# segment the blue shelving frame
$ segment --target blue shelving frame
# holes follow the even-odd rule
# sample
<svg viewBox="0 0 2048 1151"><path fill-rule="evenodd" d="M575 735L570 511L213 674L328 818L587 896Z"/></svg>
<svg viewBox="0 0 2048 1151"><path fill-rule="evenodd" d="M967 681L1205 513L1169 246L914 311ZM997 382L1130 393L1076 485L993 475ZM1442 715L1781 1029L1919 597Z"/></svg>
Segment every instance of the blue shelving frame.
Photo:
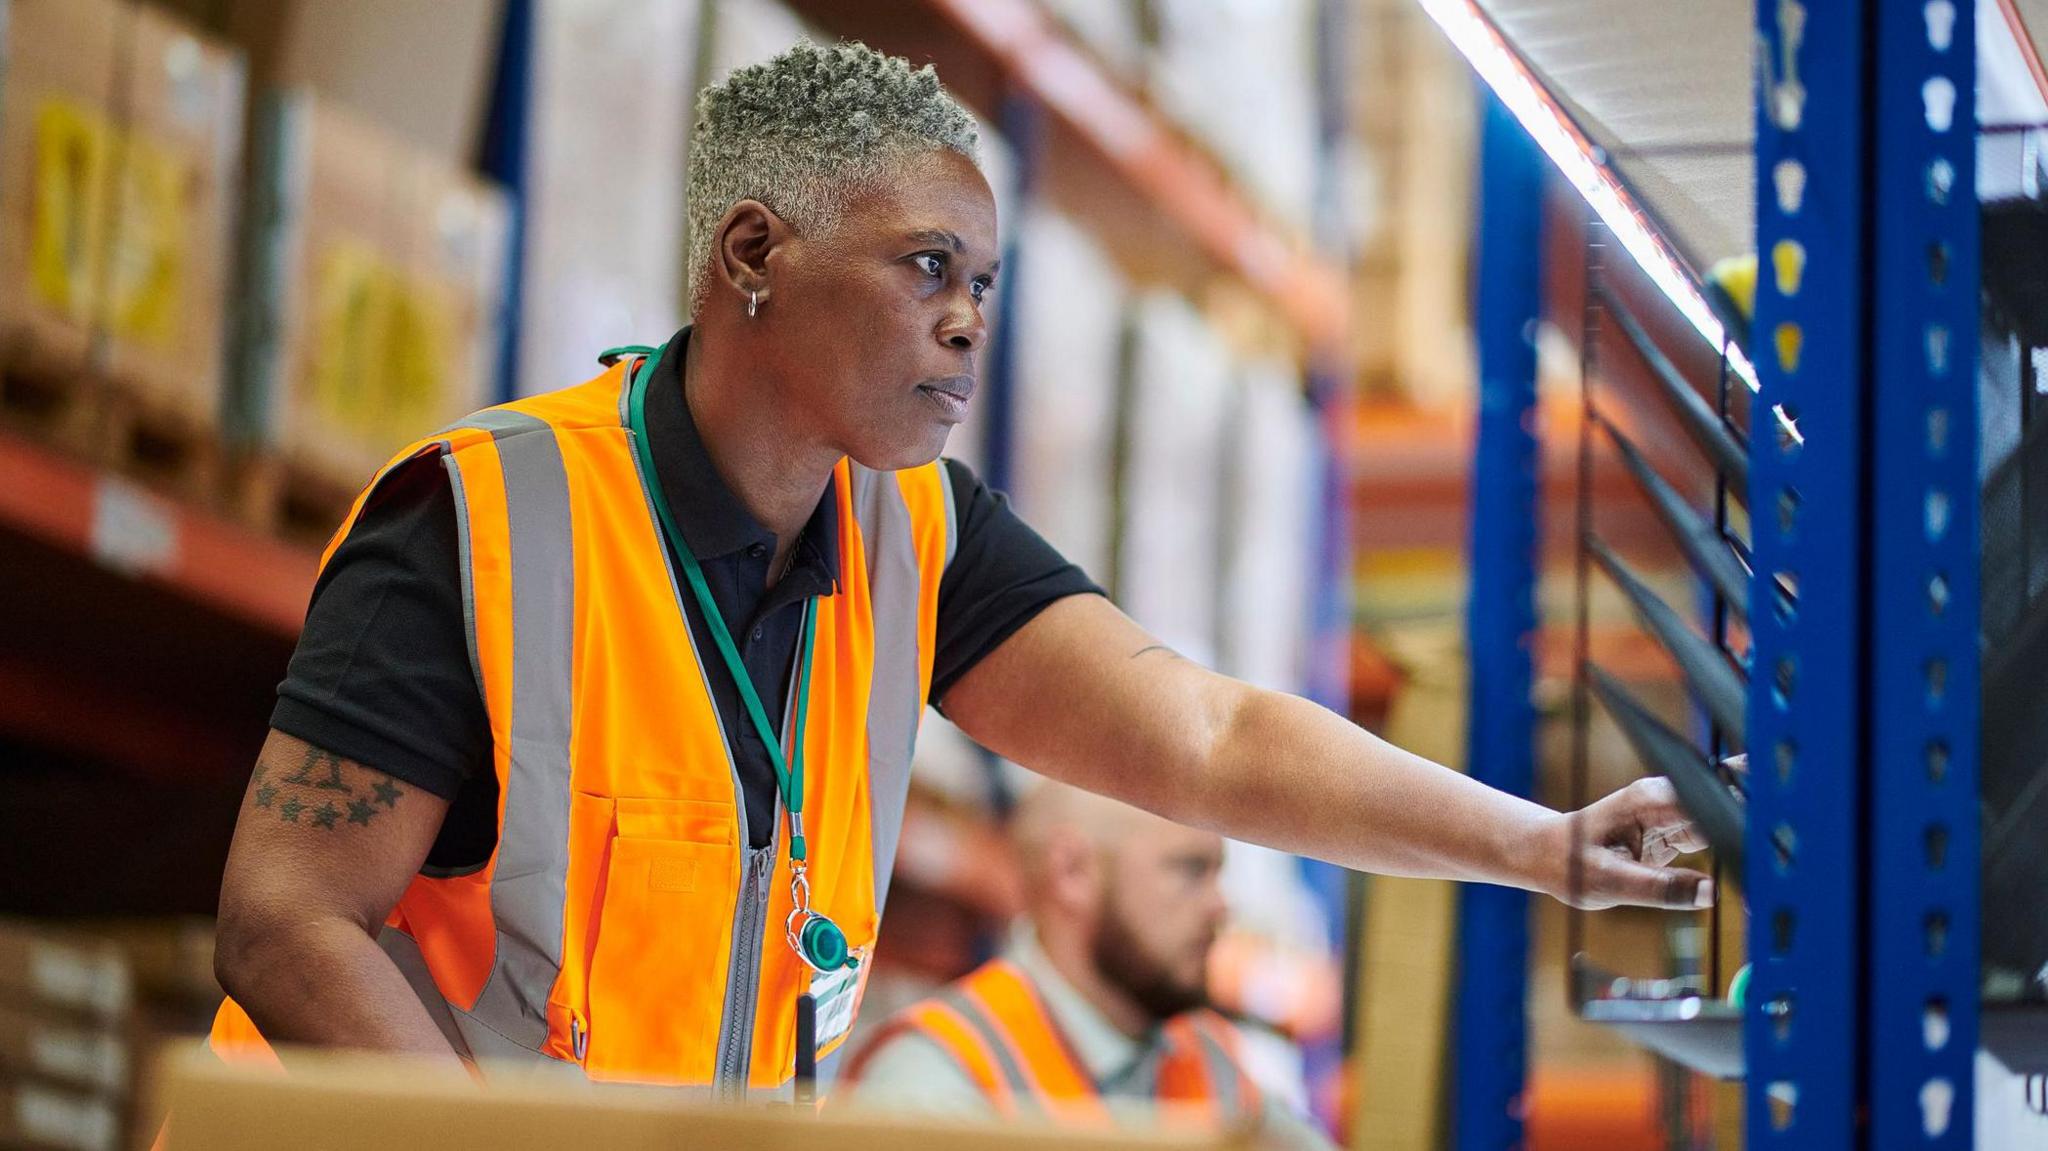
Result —
<svg viewBox="0 0 2048 1151"><path fill-rule="evenodd" d="M1525 798L1534 792L1536 717L1533 701L1539 501L1535 332L1540 319L1543 182L1542 155L1505 106L1481 86L1482 121L1474 309L1480 388L1473 485L1467 625L1471 667L1467 765L1472 777ZM1460 1151L1516 1147L1521 1143L1526 1054L1528 897L1518 890L1475 884L1460 891L1452 1143Z"/></svg>
<svg viewBox="0 0 2048 1151"><path fill-rule="evenodd" d="M1752 348L1760 389L1751 406L1750 524L1754 556L1747 746L1751 756L1744 883L1753 969L1744 1018L1747 1147L1811 1150L1972 1146L1978 1019L1978 204L1975 192L1975 7L1967 0L1758 0L1756 160L1759 275ZM1514 561L1530 523L1503 511L1503 500L1474 506L1474 763L1490 733L1516 731L1526 698L1500 670L1526 660L1525 638L1498 613L1534 592L1534 566ZM1514 1147L1519 1128L1494 1121L1504 1089L1484 1065L1499 1056L1498 1026L1521 1021L1519 1004L1500 1006L1492 1027L1457 1028L1459 1147ZM1499 275L1481 252L1482 411L1496 402L1484 350L1509 348L1523 334L1514 309L1486 308L1486 276ZM1527 960L1468 922L1462 991ZM1521 448L1487 433L1483 414L1476 489ZM1516 225L1511 202L1483 194L1482 237ZM1491 192L1496 148L1490 122L1486 154Z"/></svg>
<svg viewBox="0 0 2048 1151"><path fill-rule="evenodd" d="M1968 0L1884 1L1876 12L1873 283L1874 410L1871 429L1871 814L1869 852L1869 1103L1873 1149L1972 1147L1974 1062L1979 1033L1979 497L1978 490L1979 208L1976 194L1975 5Z"/></svg>
<svg viewBox="0 0 2048 1151"><path fill-rule="evenodd" d="M1802 4L1797 0L1760 0L1756 9L1762 67L1756 124L1756 246L1761 263L1753 324L1760 391L1753 404L1750 494L1754 571L1747 745L1752 751L1744 880L1753 971L1744 1023L1748 1148L1847 1151L1856 1147L1863 1003L1862 904L1867 733L1862 680L1869 565L1865 419L1870 407L1866 232L1869 209L1866 140L1868 0Z"/></svg>

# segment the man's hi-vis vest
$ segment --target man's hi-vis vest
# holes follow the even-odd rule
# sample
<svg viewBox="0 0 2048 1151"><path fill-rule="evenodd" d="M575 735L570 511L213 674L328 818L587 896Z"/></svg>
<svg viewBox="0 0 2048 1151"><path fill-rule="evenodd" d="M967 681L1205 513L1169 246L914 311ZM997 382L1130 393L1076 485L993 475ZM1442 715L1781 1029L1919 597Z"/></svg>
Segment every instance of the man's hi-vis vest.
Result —
<svg viewBox="0 0 2048 1151"><path fill-rule="evenodd" d="M1113 1126L1114 1118L1103 1092L1046 1007L1035 983L1020 966L999 958L974 971L938 995L908 1007L886 1023L848 1067L849 1078L857 1083L866 1058L904 1030L916 1030L946 1052L977 1084L1000 1116L1042 1115L1064 1124L1094 1127ZM1153 1082L1131 1085L1161 1107L1160 1118L1168 1123L1191 1122L1206 1126L1257 1122L1262 1112L1261 1094L1236 1058L1237 1035L1229 1023L1211 1011L1183 1013L1163 1025Z"/></svg>
<svg viewBox="0 0 2048 1151"><path fill-rule="evenodd" d="M463 874L423 873L412 881L378 938L456 1049L475 1058L577 1063L593 1079L765 1089L793 1079L796 1000L814 978L784 939L792 898L781 808L771 846L750 850L745 807L724 733L745 717L716 714L701 647L690 631L626 418L629 359L582 385L484 411L402 452L392 463L439 453L455 490L471 657L490 721L499 796L497 847L481 868ZM836 472L841 551L839 588L819 601L806 736L804 796L812 906L841 925L855 949L874 945L901 828L912 753L932 670L940 577L954 550L955 511L941 463L883 474L842 461ZM819 980L820 1076L829 1078L868 968L860 982ZM212 1043L224 1056L271 1057L247 1015L230 999L217 1017ZM327 549L324 565L361 512L374 480Z"/></svg>

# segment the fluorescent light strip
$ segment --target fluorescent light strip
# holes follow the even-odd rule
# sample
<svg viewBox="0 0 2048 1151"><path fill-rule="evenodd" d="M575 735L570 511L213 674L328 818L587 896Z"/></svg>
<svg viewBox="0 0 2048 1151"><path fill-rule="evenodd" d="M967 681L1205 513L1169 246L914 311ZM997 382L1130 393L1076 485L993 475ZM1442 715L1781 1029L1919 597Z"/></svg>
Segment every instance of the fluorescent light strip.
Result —
<svg viewBox="0 0 2048 1151"><path fill-rule="evenodd" d="M1425 10L1585 200L1651 280L1710 345L1718 351L1725 346L1730 368L1753 392L1759 388L1755 372L1741 348L1726 339L1725 329L1695 284L1661 238L1653 231L1616 177L1592 158L1592 147L1527 70L1473 0L1419 0Z"/></svg>

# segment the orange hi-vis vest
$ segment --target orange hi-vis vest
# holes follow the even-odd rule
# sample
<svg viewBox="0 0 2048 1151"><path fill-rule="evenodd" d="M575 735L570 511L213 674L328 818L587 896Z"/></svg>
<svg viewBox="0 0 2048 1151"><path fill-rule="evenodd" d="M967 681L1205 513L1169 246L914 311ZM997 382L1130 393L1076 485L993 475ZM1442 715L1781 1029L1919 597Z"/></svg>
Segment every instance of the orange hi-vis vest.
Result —
<svg viewBox="0 0 2048 1151"><path fill-rule="evenodd" d="M908 1007L887 1022L847 1068L849 1079L858 1083L867 1057L905 1030L917 1031L946 1052L982 1090L997 1113L1006 1119L1035 1114L1078 1126L1110 1126L1114 1120L1102 1090L1054 1019L1032 978L1014 962L997 958L933 997ZM1200 1010L1182 1014L1162 1025L1161 1050L1148 1098L1162 1107L1162 1117L1215 1125L1257 1121L1263 1106L1260 1092L1238 1061L1235 1029L1215 1012Z"/></svg>
<svg viewBox="0 0 2048 1151"><path fill-rule="evenodd" d="M793 900L780 804L771 845L751 850L737 775L703 670L711 650L692 636L629 427L629 358L582 385L486 410L402 451L364 493L322 558L329 561L383 475L405 460L438 453L455 490L472 661L489 717L499 793L496 848L475 872L415 876L378 938L457 1051L472 1058L579 1064L590 1079L709 1086L724 1094L782 1087L793 1079L798 994L818 993L820 1080L829 1079L869 968L816 979L783 937ZM941 464L877 473L843 460L834 477L841 526L840 586L817 602L803 781L812 907L838 923L856 950L874 945L906 802L912 748L931 680L940 578L955 549L955 511ZM273 1058L246 1014L230 999L217 1017L212 1043L225 1057Z"/></svg>

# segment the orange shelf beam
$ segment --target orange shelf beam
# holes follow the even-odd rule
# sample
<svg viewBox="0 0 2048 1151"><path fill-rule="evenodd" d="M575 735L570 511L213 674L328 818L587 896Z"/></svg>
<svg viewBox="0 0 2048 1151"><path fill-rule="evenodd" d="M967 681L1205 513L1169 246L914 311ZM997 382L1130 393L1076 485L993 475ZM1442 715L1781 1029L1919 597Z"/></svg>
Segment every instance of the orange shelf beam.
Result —
<svg viewBox="0 0 2048 1151"><path fill-rule="evenodd" d="M289 638L298 633L316 576L317 554L257 533L202 509L162 497L11 433L0 431L0 528L34 539L273 634Z"/></svg>

